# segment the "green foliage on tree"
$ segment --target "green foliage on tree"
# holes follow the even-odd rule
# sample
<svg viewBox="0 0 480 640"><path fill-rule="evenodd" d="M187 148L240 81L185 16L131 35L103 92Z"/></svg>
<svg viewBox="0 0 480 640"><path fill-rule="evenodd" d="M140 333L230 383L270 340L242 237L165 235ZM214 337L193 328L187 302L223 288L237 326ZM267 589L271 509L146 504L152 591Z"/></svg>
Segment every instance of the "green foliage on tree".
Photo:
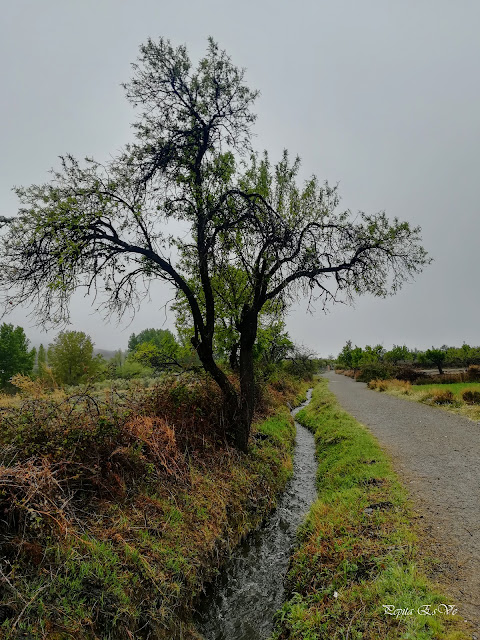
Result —
<svg viewBox="0 0 480 640"><path fill-rule="evenodd" d="M385 350L382 345L379 344L374 346L366 345L362 352L362 356L360 362L362 365L379 363L383 361L385 353Z"/></svg>
<svg viewBox="0 0 480 640"><path fill-rule="evenodd" d="M68 317L70 296L81 286L92 290L101 282L109 295L105 308L120 315L140 302L152 280L162 279L186 299L193 329L191 342L204 368L222 389L229 434L237 447L246 451L255 402L255 345L262 312L272 304L285 309L302 294L324 306L367 293L382 297L395 292L430 261L420 244L420 230L396 219L390 222L383 211L374 215L338 211L338 191L314 177L304 182L299 179L300 160L291 160L286 150L278 163L272 164L266 152L262 157L252 153L253 104L258 94L245 84L244 71L234 66L227 54L210 39L205 57L194 67L184 46L175 48L165 39L143 45L130 82L125 85L127 97L136 108L135 141L105 165L88 158L84 164L67 155L50 183L15 189L22 205L17 217L4 223L0 245L0 287L5 293L4 300L9 307L34 301L42 322L57 322ZM215 332L222 318L228 318L238 337L239 392L225 373L215 351Z"/></svg>
<svg viewBox="0 0 480 640"><path fill-rule="evenodd" d="M32 372L35 360L36 351L35 348L29 349L29 341L26 336L23 328L19 326L15 327L11 324L3 323L0 327L0 386L5 387L12 376L18 373L28 375Z"/></svg>
<svg viewBox="0 0 480 640"><path fill-rule="evenodd" d="M127 357L123 363L115 368L113 372L110 373L110 377L114 379L116 378L128 380L139 378L151 378L154 374L154 370L150 367L145 365L131 357Z"/></svg>
<svg viewBox="0 0 480 640"><path fill-rule="evenodd" d="M298 377L308 379L312 379L314 374L317 373L320 367L320 361L315 356L315 354L303 346L299 345L293 345L291 349L289 349L289 354L286 358L285 364L285 368L287 372Z"/></svg>
<svg viewBox="0 0 480 640"><path fill-rule="evenodd" d="M131 362L136 362L150 368L157 373L161 371L173 369L187 369L194 368L200 364L190 342L184 340L182 345L179 343L174 335L170 330L156 329L145 329L137 335L132 334L129 340L128 347L130 352L128 359Z"/></svg>
<svg viewBox="0 0 480 640"><path fill-rule="evenodd" d="M384 357L386 361L396 365L400 362L407 362L413 360L413 357L406 345L401 346L399 345L393 345L392 349L386 352L385 353Z"/></svg>
<svg viewBox="0 0 480 640"><path fill-rule="evenodd" d="M472 347L464 342L461 347L449 347L446 351L446 358L445 363L455 366L468 368L472 363L480 363L480 347Z"/></svg>
<svg viewBox="0 0 480 640"><path fill-rule="evenodd" d="M357 347L353 348L350 340L346 342L336 361L338 366L347 369L353 369L383 362L388 365L413 365L417 363L429 366L438 366L439 373L443 373L444 366L468 368L472 364L480 364L480 347L472 347L464 342L461 347L449 347L445 345L438 349L433 348L422 352L417 349L410 349L405 345L393 345L392 349L385 351L380 344L373 347L368 345L363 348Z"/></svg>
<svg viewBox="0 0 480 640"><path fill-rule="evenodd" d="M337 359L338 364L342 367L346 369L352 369L356 370L362 363L364 358L364 353L362 348L357 346L353 347L351 340L348 340L342 349Z"/></svg>
<svg viewBox="0 0 480 640"><path fill-rule="evenodd" d="M254 357L256 361L265 365L278 365L288 357L294 351L295 346L285 328L285 322L281 320L271 322L269 318L265 323L261 322L257 332L257 338L254 347Z"/></svg>
<svg viewBox="0 0 480 640"><path fill-rule="evenodd" d="M61 331L48 348L48 361L57 382L67 385L76 385L98 374L102 366L103 359L99 356L94 357L93 353L94 347L93 343L90 337L83 332L77 331Z"/></svg>
<svg viewBox="0 0 480 640"><path fill-rule="evenodd" d="M174 355L178 349L178 344L174 335L169 329L155 329L151 328L149 329L144 329L137 335L133 333L130 337L128 343L128 350L131 352L135 351L141 344L148 343L152 344L158 348L159 350L168 354Z"/></svg>
<svg viewBox="0 0 480 640"><path fill-rule="evenodd" d="M45 348L43 344L40 344L38 351L37 358L37 367L39 374L43 371L47 364L47 356Z"/></svg>
<svg viewBox="0 0 480 640"><path fill-rule="evenodd" d="M440 375L444 374L443 373L443 368L442 368L447 356L446 350L432 348L427 350L419 355L419 361L424 364L432 364L437 366Z"/></svg>
<svg viewBox="0 0 480 640"><path fill-rule="evenodd" d="M151 342L144 342L139 345L132 354L129 359L140 363L144 366L149 367L156 373L159 373L160 371L169 369L175 366L181 366L175 356L177 353L177 348L172 356Z"/></svg>
<svg viewBox="0 0 480 640"><path fill-rule="evenodd" d="M361 347L355 346L351 353L352 368L355 370L361 366L363 359L363 355L364 357L363 351Z"/></svg>
<svg viewBox="0 0 480 640"><path fill-rule="evenodd" d="M352 369L352 341L348 340L342 349L339 355L338 354L337 362L339 366L345 369Z"/></svg>

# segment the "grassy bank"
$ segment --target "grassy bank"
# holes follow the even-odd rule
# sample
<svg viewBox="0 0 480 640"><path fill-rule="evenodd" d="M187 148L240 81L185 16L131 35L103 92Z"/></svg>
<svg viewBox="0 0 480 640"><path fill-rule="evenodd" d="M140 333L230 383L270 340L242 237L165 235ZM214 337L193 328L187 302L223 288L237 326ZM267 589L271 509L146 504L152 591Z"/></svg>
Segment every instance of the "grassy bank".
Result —
<svg viewBox="0 0 480 640"><path fill-rule="evenodd" d="M373 380L368 383L369 388L414 401L438 407L453 413L464 416L476 421L480 420L480 382L460 382L448 384L414 385L407 382L396 380Z"/></svg>
<svg viewBox="0 0 480 640"><path fill-rule="evenodd" d="M63 399L25 396L20 404L0 414L0 512L0 542L2 547L0 594L0 637L37 640L163 638L195 638L190 622L192 603L234 545L266 516L290 475L294 430L289 412L282 404L304 394L307 385L284 383L265 389L248 455L240 454L227 445L218 430L218 392L204 383L174 381L165 387L118 398L110 394L102 402L85 394Z"/></svg>
<svg viewBox="0 0 480 640"><path fill-rule="evenodd" d="M430 604L430 611L450 601L435 591L417 565L416 542L405 490L401 487L388 459L370 433L339 407L333 395L328 390L326 380L322 380L313 392L312 402L298 414L296 419L314 432L319 462L317 481L319 496L300 532L300 544L293 557L287 580L287 590L291 597L278 614L276 630L271 640L319 640L325 638L348 640L368 640L408 638L417 640L466 638L458 618L440 612L435 615L420 615L418 609ZM405 614L387 615L383 605L393 605L393 609L407 610Z"/></svg>

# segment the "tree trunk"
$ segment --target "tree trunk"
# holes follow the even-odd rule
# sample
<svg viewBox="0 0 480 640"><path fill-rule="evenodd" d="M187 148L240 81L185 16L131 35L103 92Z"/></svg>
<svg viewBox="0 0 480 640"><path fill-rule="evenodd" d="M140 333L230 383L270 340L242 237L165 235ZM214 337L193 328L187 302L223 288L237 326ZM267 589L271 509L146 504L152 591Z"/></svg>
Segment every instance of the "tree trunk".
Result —
<svg viewBox="0 0 480 640"><path fill-rule="evenodd" d="M213 349L208 344L201 342L196 344L192 340L204 369L211 375L219 387L223 395L225 427L227 436L234 446L242 451L246 451L247 447L244 438L241 426L241 415L239 398L236 389L222 370L216 363L213 357Z"/></svg>
<svg viewBox="0 0 480 640"><path fill-rule="evenodd" d="M444 375L442 374L444 373L442 367L440 363L437 363L437 365L439 372L440 375Z"/></svg>
<svg viewBox="0 0 480 640"><path fill-rule="evenodd" d="M230 368L235 372L238 372L239 368L238 353L239 343L235 342L232 346L230 350L229 359Z"/></svg>
<svg viewBox="0 0 480 640"><path fill-rule="evenodd" d="M248 440L255 407L255 383L254 366L253 349L257 333L258 315L247 307L243 311L240 332L240 418L237 428L237 445L242 451L247 451Z"/></svg>
<svg viewBox="0 0 480 640"><path fill-rule="evenodd" d="M253 350L257 331L257 320L258 314L247 308L243 312L240 333L240 355L239 359L240 373L240 399L230 380L215 362L211 345L207 342L192 340L205 371L211 375L220 388L223 394L227 436L235 447L240 451L247 452L248 448L248 442L255 404L255 384Z"/></svg>

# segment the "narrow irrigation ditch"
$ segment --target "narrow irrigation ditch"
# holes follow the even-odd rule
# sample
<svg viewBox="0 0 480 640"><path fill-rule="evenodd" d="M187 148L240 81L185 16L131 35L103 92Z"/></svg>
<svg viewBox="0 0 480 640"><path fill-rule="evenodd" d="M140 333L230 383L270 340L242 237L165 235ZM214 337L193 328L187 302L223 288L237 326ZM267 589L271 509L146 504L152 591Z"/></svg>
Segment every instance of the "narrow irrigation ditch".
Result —
<svg viewBox="0 0 480 640"><path fill-rule="evenodd" d="M313 434L296 422L296 440L294 454L293 475L274 512L263 527L250 534L236 551L200 605L196 622L197 628L205 640L265 640L272 631L274 614L282 606L284 599L284 580L298 527L316 497L315 479L317 466ZM304 404L292 411L293 416L311 400L311 389Z"/></svg>

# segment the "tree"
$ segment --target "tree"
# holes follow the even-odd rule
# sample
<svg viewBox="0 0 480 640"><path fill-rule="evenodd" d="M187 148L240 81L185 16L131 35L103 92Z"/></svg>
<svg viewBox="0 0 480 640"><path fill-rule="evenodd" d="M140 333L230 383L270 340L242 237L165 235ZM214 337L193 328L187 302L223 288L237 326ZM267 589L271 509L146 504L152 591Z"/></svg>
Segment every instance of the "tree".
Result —
<svg viewBox="0 0 480 640"><path fill-rule="evenodd" d="M372 364L377 363L382 361L385 354L385 350L382 345L379 344L374 346L366 345L363 351L361 359L361 365Z"/></svg>
<svg viewBox="0 0 480 640"><path fill-rule="evenodd" d="M346 369L352 369L352 341L348 340L342 349L342 350L338 356L337 361L340 366Z"/></svg>
<svg viewBox="0 0 480 640"><path fill-rule="evenodd" d="M128 348L130 352L130 357L144 365L153 368L156 372L177 367L182 369L180 347L171 330L155 329L145 329L137 335L131 334L128 344Z"/></svg>
<svg viewBox="0 0 480 640"><path fill-rule="evenodd" d="M11 324L3 323L0 327L0 386L5 387L13 375L20 373L24 375L29 375L32 371L34 365L36 352L35 348L29 349L29 341L26 336L23 328L19 326L15 327Z"/></svg>
<svg viewBox="0 0 480 640"><path fill-rule="evenodd" d="M365 357L365 353L361 347L355 346L353 349L351 340L348 340L344 346L337 359L337 361L343 368L355 370L364 364L370 361L368 358L369 356ZM368 347L370 353L372 352L372 348Z"/></svg>
<svg viewBox="0 0 480 640"><path fill-rule="evenodd" d="M254 360L265 365L278 365L288 357L295 352L298 357L305 355L306 351L300 347L295 346L285 328L285 322L282 320L273 321L267 320L268 321L259 323L256 342L254 346Z"/></svg>
<svg viewBox="0 0 480 640"><path fill-rule="evenodd" d="M316 358L316 354L302 345L293 345L291 352L286 359L286 370L290 373L298 377L302 377L308 379L312 379L314 374L318 371L320 365Z"/></svg>
<svg viewBox="0 0 480 640"><path fill-rule="evenodd" d="M47 360L46 351L43 345L44 344L40 344L38 351L37 358L37 366L40 371L47 365Z"/></svg>
<svg viewBox="0 0 480 640"><path fill-rule="evenodd" d="M40 344L37 354L37 359L35 371L36 375L41 378L45 375L47 366L47 356L45 348L43 344Z"/></svg>
<svg viewBox="0 0 480 640"><path fill-rule="evenodd" d="M94 346L90 337L83 332L77 331L63 331L58 334L53 343L48 346L48 360L57 381L63 384L70 385L78 384L90 376L95 375L98 371L101 361L101 357L93 357L93 350Z"/></svg>
<svg viewBox="0 0 480 640"><path fill-rule="evenodd" d="M352 367L355 371L362 365L363 361L364 355L363 351L361 347L355 346L351 353L351 361Z"/></svg>
<svg viewBox="0 0 480 640"><path fill-rule="evenodd" d="M459 350L461 354L462 363L467 369L474 360L475 358L475 350L469 345L464 342Z"/></svg>
<svg viewBox="0 0 480 640"><path fill-rule="evenodd" d="M387 361L393 363L391 364L397 365L398 362L403 361L405 362L411 358L411 354L406 345L401 346L399 345L393 345L392 349L386 352L384 356Z"/></svg>
<svg viewBox="0 0 480 640"><path fill-rule="evenodd" d="M420 362L425 363L431 363L437 366L440 375L443 375L443 371L442 366L445 361L447 355L445 351L441 349L437 349L433 348L427 350L422 354L420 354Z"/></svg>
<svg viewBox="0 0 480 640"><path fill-rule="evenodd" d="M184 46L174 48L166 39L143 44L130 82L125 85L127 97L138 110L135 141L105 165L88 158L83 165L68 154L49 184L15 189L22 205L17 217L4 223L0 254L0 281L8 307L35 301L36 310L42 323L57 322L68 317L70 295L81 286L91 292L104 283L106 312L122 313L137 306L154 278L166 281L187 300L193 327L192 344L206 372L215 380L224 395L226 420L232 440L239 449L246 451L255 399L254 350L260 314L272 301L286 309L299 295L308 294L310 302L319 299L323 306L367 292L380 297L397 291L401 285L429 262L420 243L420 230L396 219L390 223L384 212L372 215L337 212L339 201L337 190L313 177L301 185L298 181L300 160L290 161L287 151L274 167L265 153L261 158L251 152L251 130L255 117L251 110L258 93L247 88L243 71L234 66L227 55L211 39L205 56L194 69ZM235 311L239 367L240 393L220 366L213 347L221 293L228 309ZM242 278L228 276L242 272Z"/></svg>
<svg viewBox="0 0 480 640"><path fill-rule="evenodd" d="M150 343L154 345L159 349L173 355L178 348L178 344L174 335L169 329L144 329L137 335L133 333L130 337L128 343L128 350L131 352L135 351L142 343Z"/></svg>

